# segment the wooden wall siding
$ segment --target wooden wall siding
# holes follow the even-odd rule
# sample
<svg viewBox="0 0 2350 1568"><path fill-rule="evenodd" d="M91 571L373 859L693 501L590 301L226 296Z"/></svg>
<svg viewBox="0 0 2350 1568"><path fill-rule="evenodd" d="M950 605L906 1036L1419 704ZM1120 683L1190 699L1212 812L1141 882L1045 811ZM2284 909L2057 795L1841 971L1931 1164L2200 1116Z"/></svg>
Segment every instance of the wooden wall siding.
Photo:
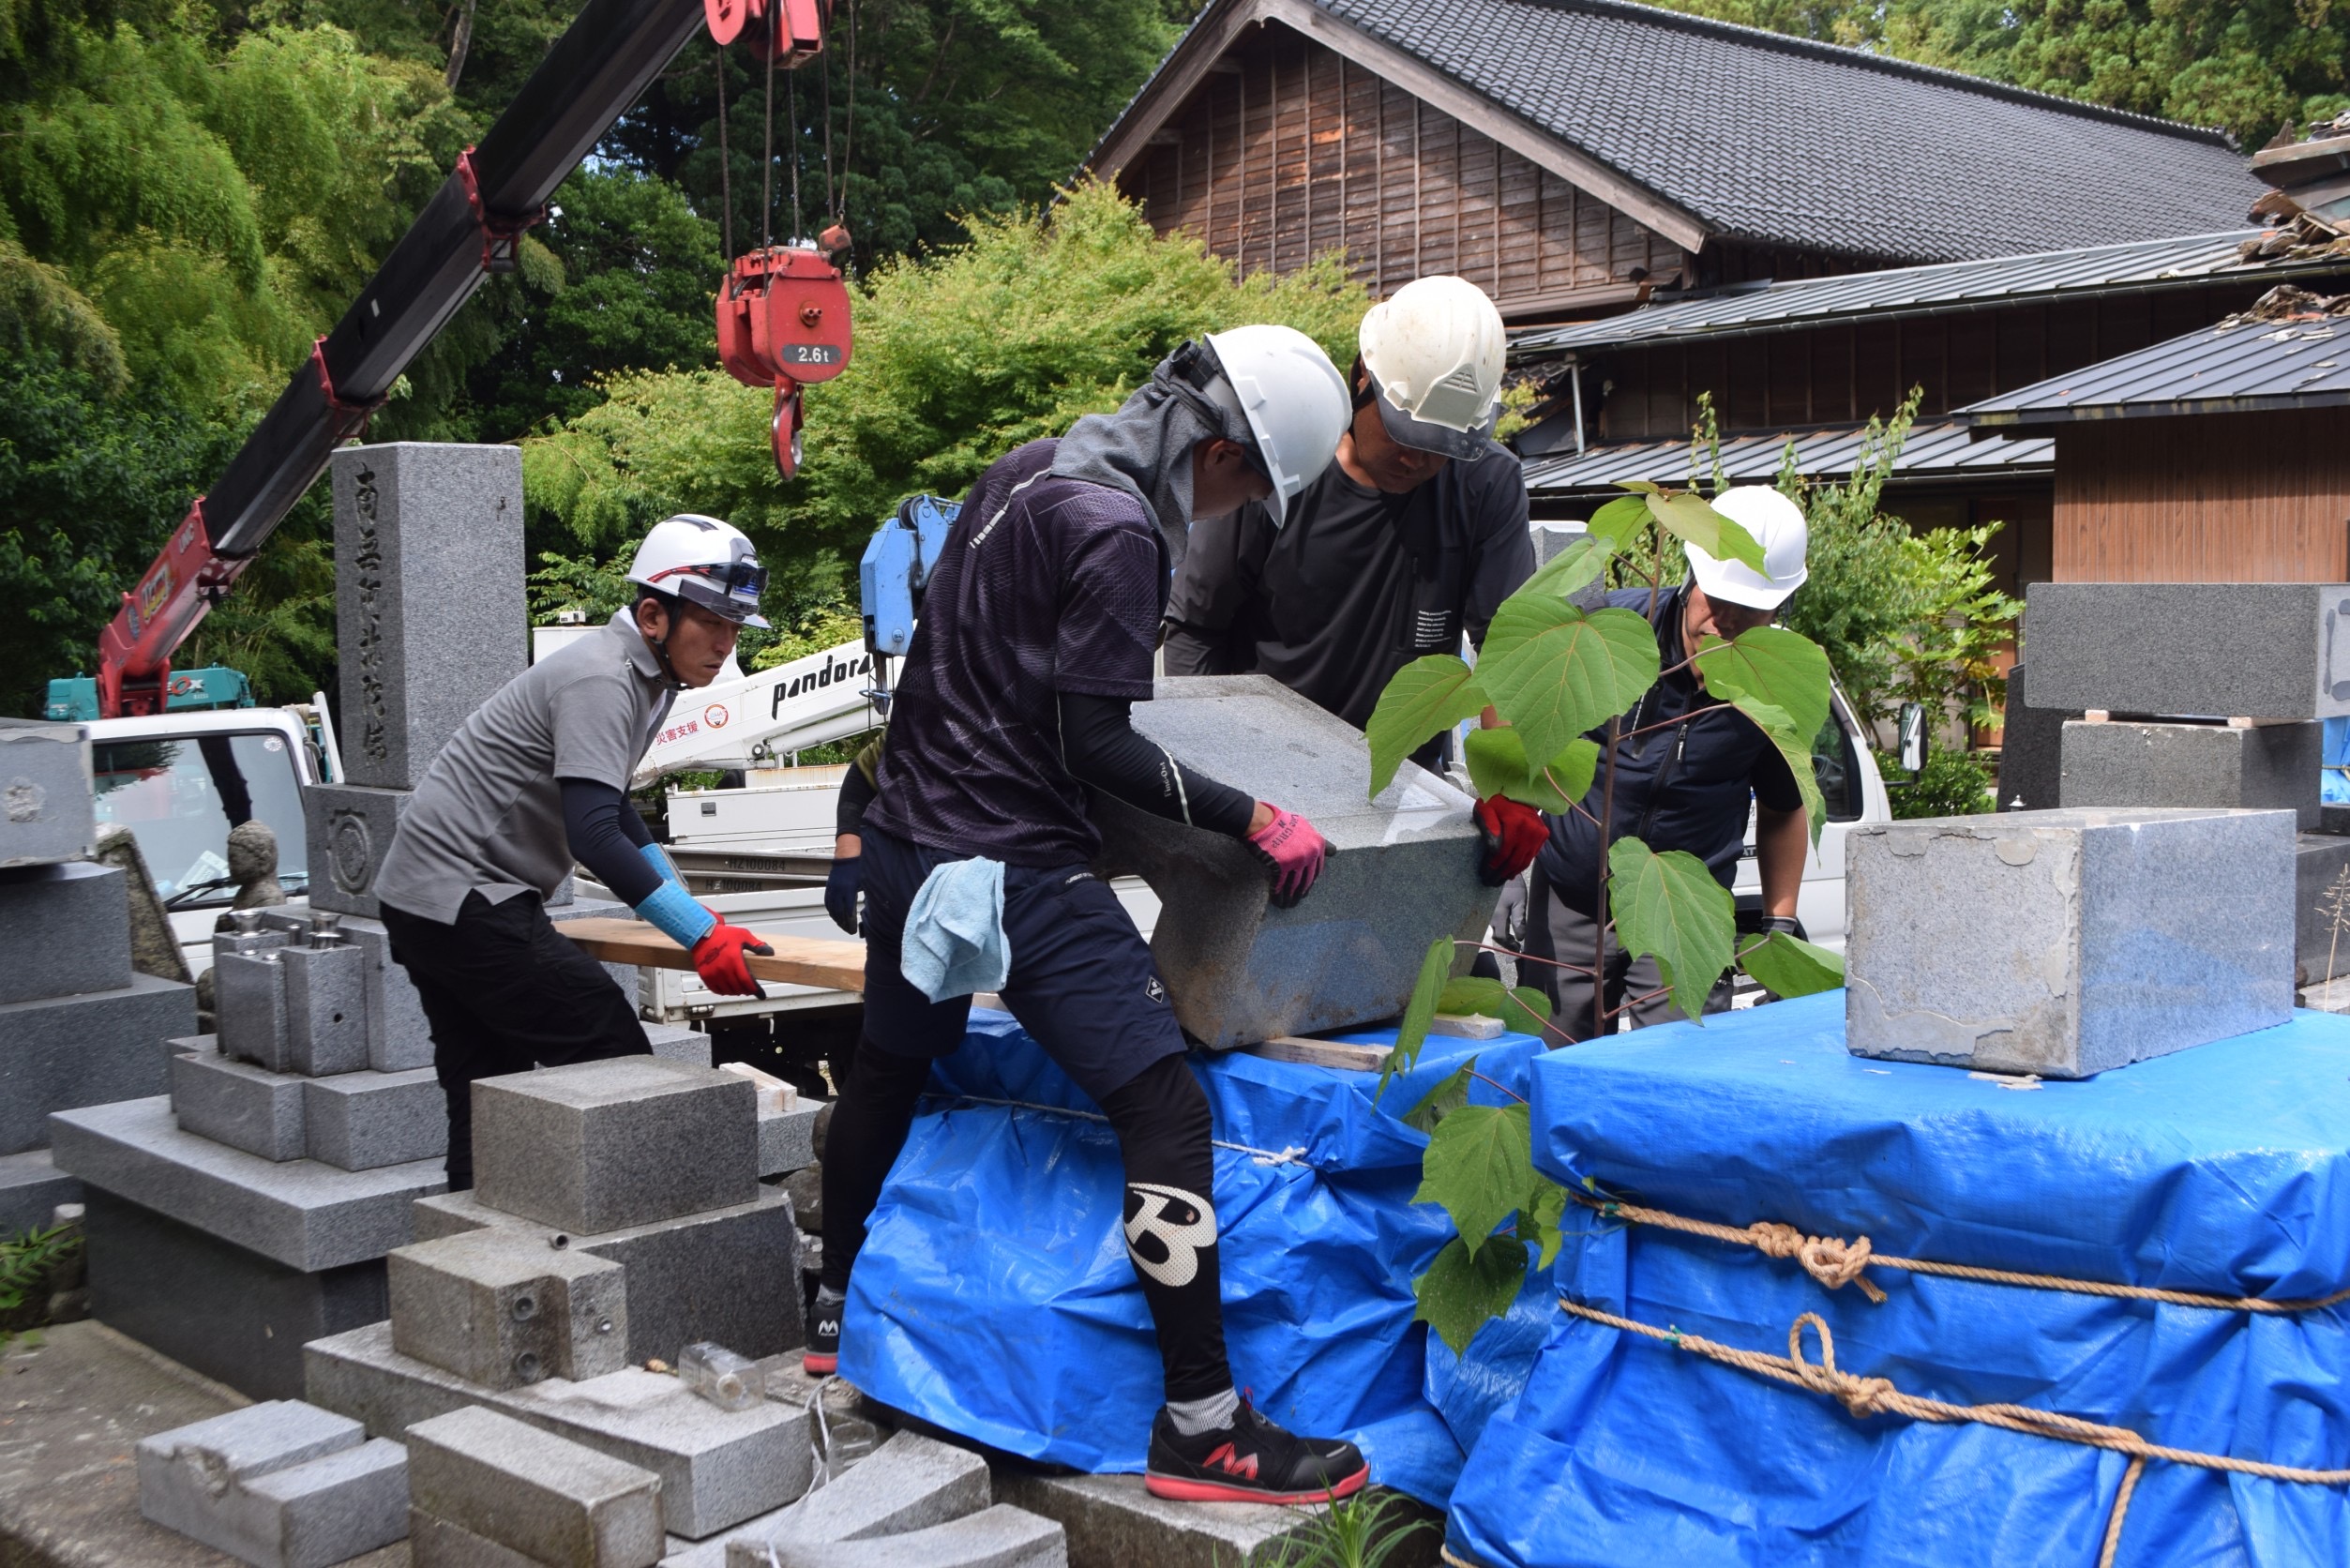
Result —
<svg viewBox="0 0 2350 1568"><path fill-rule="evenodd" d="M1922 387L1921 414L1932 415L2192 330L2250 303L2261 290L2254 283L2156 294L1881 321L1602 355L1595 367L1597 381L1608 388L1597 415L1597 439L1612 442L1669 439L1689 433L1699 391L1711 391L1725 433L1854 423L1891 413L1912 385Z"/></svg>
<svg viewBox="0 0 2350 1568"><path fill-rule="evenodd" d="M2350 581L2350 408L2274 413L2133 419L2057 427L2052 574L2057 581Z"/></svg>
<svg viewBox="0 0 2350 1568"><path fill-rule="evenodd" d="M1419 276L1454 272L1481 284L1508 310L1524 310L1589 292L1622 291L1636 267L1661 284L1682 268L1687 258L1677 246L1619 211L1320 45L1275 24L1235 46L1118 179L1161 234L1181 229L1248 272L1288 273L1332 249L1345 249L1352 275L1380 296Z"/></svg>

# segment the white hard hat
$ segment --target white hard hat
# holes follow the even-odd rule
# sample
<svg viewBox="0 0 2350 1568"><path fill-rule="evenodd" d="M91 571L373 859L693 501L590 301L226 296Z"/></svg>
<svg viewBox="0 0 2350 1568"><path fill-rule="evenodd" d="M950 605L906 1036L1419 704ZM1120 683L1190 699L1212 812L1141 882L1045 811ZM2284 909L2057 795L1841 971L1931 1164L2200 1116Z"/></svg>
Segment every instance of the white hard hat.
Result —
<svg viewBox="0 0 2350 1568"><path fill-rule="evenodd" d="M1801 510L1778 490L1764 486L1740 486L1712 497L1712 508L1744 527L1764 552L1767 570L1761 573L1741 562L1718 560L1693 544L1685 548L1698 587L1710 597L1757 610L1775 610L1807 580L1808 525Z"/></svg>
<svg viewBox="0 0 2350 1568"><path fill-rule="evenodd" d="M722 520L698 514L679 514L655 523L637 550L628 572L628 580L684 599L735 623L765 629L770 624L757 612L767 577L750 540L741 531Z"/></svg>
<svg viewBox="0 0 2350 1568"><path fill-rule="evenodd" d="M1360 329L1358 345L1388 434L1400 445L1463 460L1479 456L1497 423L1507 341L1499 311L1481 288L1459 277L1437 276L1416 279L1367 311Z"/></svg>
<svg viewBox="0 0 2350 1568"><path fill-rule="evenodd" d="M1258 324L1208 335L1208 343L1253 435L1273 490L1265 504L1277 529L1285 523L1288 503L1323 473L1353 415L1344 378L1317 342L1291 326Z"/></svg>

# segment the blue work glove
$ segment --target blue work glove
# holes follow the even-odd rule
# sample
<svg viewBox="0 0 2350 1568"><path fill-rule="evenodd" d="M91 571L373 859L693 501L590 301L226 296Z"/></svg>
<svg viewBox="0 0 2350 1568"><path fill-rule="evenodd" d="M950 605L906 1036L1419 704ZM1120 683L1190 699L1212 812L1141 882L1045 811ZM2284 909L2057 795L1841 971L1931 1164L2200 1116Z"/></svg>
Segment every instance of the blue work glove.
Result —
<svg viewBox="0 0 2350 1568"><path fill-rule="evenodd" d="M860 856L834 858L826 882L824 902L827 912L836 924L851 937L859 933L858 897L860 879Z"/></svg>

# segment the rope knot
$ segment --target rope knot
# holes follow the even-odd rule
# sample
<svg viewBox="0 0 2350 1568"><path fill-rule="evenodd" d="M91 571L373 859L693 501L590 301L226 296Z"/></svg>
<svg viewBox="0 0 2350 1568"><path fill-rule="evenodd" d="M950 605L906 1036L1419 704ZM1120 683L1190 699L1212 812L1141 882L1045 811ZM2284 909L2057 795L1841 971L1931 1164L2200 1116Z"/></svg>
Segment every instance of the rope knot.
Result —
<svg viewBox="0 0 2350 1568"><path fill-rule="evenodd" d="M1840 1238L1807 1236L1791 1225L1764 1221L1750 1225L1745 1233L1756 1249L1776 1259L1793 1259L1827 1289L1833 1289L1856 1283L1872 1303L1881 1304L1888 1297L1864 1275L1872 1255L1872 1244L1865 1235L1847 1242Z"/></svg>
<svg viewBox="0 0 2350 1568"><path fill-rule="evenodd" d="M1758 1221L1747 1227L1747 1233L1755 1247L1769 1257L1784 1259L1797 1257L1802 1250L1805 1239L1801 1232L1792 1226L1777 1222Z"/></svg>
<svg viewBox="0 0 2350 1568"><path fill-rule="evenodd" d="M1789 1360L1804 1386L1835 1398L1858 1420L1892 1410L1900 1392L1889 1379L1850 1375L1836 1367L1832 1335L1823 1318L1805 1312L1791 1325L1788 1337ZM1820 1342L1820 1361L1813 1364L1804 1353L1803 1334L1807 1324L1816 1333Z"/></svg>

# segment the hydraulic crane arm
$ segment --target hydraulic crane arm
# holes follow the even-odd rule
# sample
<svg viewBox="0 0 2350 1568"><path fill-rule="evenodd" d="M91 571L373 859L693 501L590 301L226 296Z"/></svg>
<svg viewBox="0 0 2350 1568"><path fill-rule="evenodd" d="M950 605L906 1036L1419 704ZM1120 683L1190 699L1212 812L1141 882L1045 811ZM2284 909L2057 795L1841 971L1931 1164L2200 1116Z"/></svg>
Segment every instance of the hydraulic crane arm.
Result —
<svg viewBox="0 0 2350 1568"><path fill-rule="evenodd" d="M704 21L704 0L590 0L482 141L465 153L331 333L324 337L206 494L200 497L100 636L98 680L100 710L109 716L162 712L172 656L247 566L327 463L334 446L356 432L409 364L473 293L488 271L511 271L518 235L541 219L552 192Z"/></svg>

